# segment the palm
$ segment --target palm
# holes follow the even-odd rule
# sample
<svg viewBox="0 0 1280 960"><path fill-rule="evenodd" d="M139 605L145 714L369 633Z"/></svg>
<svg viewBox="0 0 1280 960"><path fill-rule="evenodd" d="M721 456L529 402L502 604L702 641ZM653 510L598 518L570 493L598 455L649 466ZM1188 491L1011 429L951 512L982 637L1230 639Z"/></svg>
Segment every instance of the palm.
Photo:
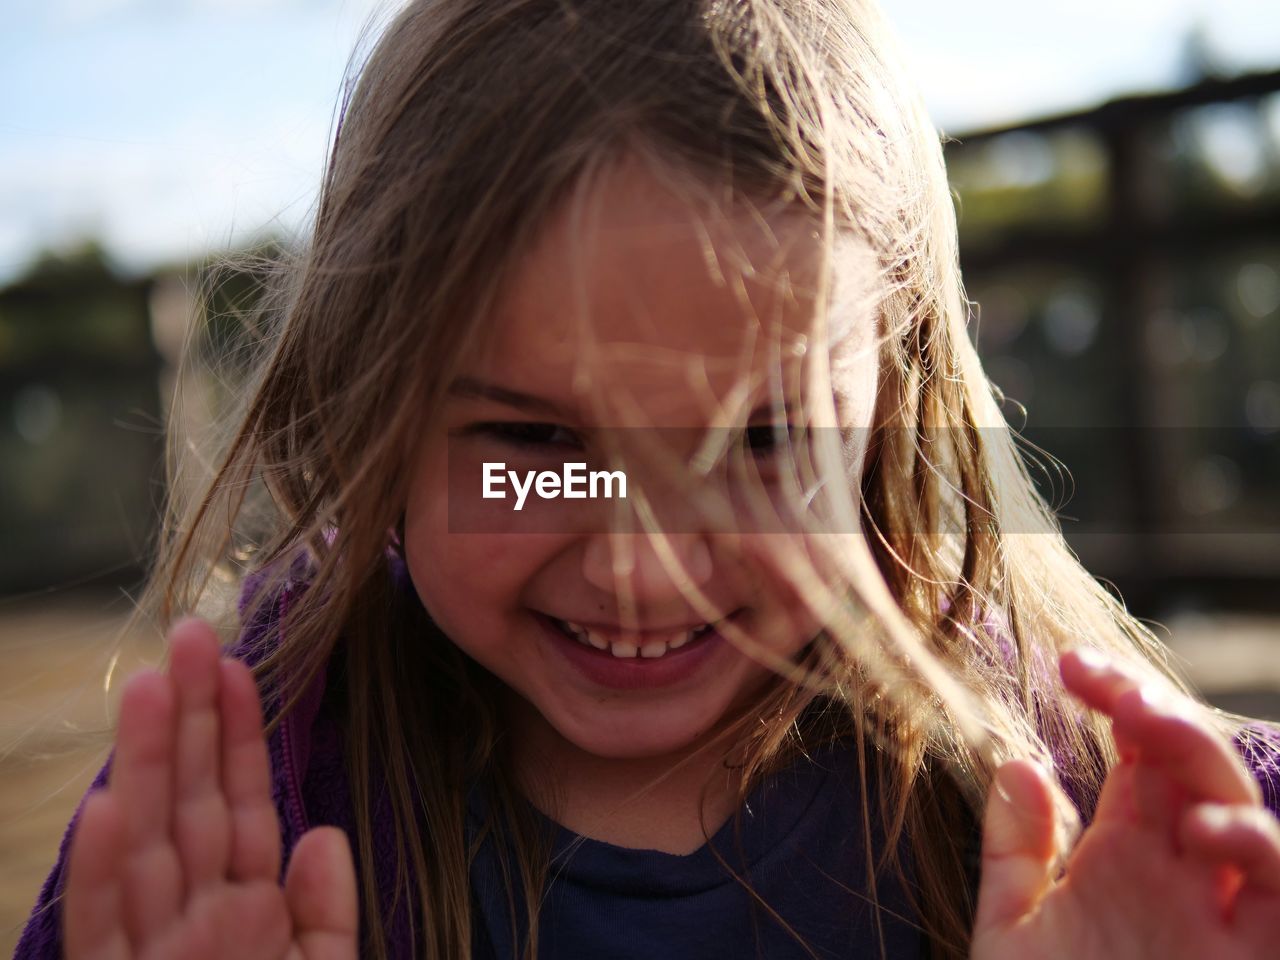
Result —
<svg viewBox="0 0 1280 960"><path fill-rule="evenodd" d="M333 828L316 828L303 837L293 853L283 889L279 884L281 849L279 825L270 794L270 772L256 687L247 667L236 661L219 661L216 636L203 622L186 620L171 631L171 665L168 676L150 671L131 680L124 695L109 787L88 797L73 839L66 892L65 923L66 956L75 960L168 960L172 958L256 960L344 960L355 956L357 909L353 869L345 835Z"/></svg>
<svg viewBox="0 0 1280 960"><path fill-rule="evenodd" d="M990 956L1027 957L1044 956L1154 958L1169 960L1255 956L1235 950L1221 937L1212 907L1212 889L1202 869L1189 869L1153 831L1134 825L1096 823L1085 832L1068 863L1068 873L1047 893L1032 916L976 945L975 957L988 950ZM1046 944L1053 944L1053 953L1043 952Z"/></svg>
<svg viewBox="0 0 1280 960"><path fill-rule="evenodd" d="M1047 780L1031 766L1011 764L1001 775L1008 801L993 792L984 842L984 875L971 955L978 960L1005 958L1133 958L1242 960L1274 955L1274 917L1280 906L1280 826L1259 804L1257 787L1224 741L1186 717L1164 711L1135 693L1119 673L1097 685L1073 664L1064 668L1064 677L1088 703L1113 715L1117 739L1131 758L1110 772L1094 819L1071 852L1064 876L1055 880L1048 872L1054 845ZM1227 827L1202 815L1210 806L1226 814Z"/></svg>
<svg viewBox="0 0 1280 960"><path fill-rule="evenodd" d="M194 960L208 960L232 956L246 960L273 960L289 956L291 951L291 920L283 892L276 883L258 882L215 884L187 903L183 912L162 934L135 955L144 958L190 957Z"/></svg>

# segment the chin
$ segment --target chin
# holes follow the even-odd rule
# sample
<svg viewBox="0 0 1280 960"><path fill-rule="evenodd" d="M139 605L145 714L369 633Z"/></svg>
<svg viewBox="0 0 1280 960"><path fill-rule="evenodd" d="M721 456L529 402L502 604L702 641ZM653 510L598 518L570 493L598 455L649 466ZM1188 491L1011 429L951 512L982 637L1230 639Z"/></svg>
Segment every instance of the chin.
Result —
<svg viewBox="0 0 1280 960"><path fill-rule="evenodd" d="M558 734L580 750L603 759L630 760L659 757L683 752L694 746L719 724L725 711L707 711L704 704L701 709L687 709L651 703L646 705L637 704L611 709L603 704L594 704L587 715L558 706L543 712Z"/></svg>

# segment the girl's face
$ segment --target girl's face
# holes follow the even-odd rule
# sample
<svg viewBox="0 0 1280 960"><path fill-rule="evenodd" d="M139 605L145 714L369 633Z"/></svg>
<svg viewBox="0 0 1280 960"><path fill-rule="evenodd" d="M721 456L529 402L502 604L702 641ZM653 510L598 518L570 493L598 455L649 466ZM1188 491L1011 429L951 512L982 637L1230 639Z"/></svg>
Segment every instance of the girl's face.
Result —
<svg viewBox="0 0 1280 960"><path fill-rule="evenodd" d="M576 224L572 202L552 217L502 294L492 347L456 380L441 421L418 450L406 509L404 546L409 572L425 608L449 638L528 703L559 737L595 756L621 759L668 755L694 743L760 688L770 671L708 625L716 619L690 600L699 590L715 611L775 655L792 660L821 629L795 591L769 570L777 534L709 533L688 518L686 495L661 492L627 464L628 499L541 500L531 488L520 512L508 470L561 472L566 461L604 468L593 448L604 430L622 444L654 437L691 455L709 427L731 427L767 445L779 386L790 405L805 393L816 360L827 361L828 334L814 327L820 245L812 225L793 212L765 218L739 213L713 221L697 213L641 164L626 160L606 172L592 214ZM862 439L870 424L877 377L870 316L843 333L840 422ZM649 496L670 553L644 533L610 532L610 513L642 491ZM503 464L505 500L481 497L484 463ZM854 488L863 450L852 450Z"/></svg>

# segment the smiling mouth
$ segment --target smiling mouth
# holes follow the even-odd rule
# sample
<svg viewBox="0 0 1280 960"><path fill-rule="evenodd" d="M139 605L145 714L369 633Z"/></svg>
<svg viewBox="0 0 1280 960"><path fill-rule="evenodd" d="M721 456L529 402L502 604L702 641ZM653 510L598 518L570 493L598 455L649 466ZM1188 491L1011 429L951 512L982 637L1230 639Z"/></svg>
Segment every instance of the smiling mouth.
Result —
<svg viewBox="0 0 1280 960"><path fill-rule="evenodd" d="M619 659L660 659L670 653L711 635L719 625L731 619L737 612L719 620L692 628L667 631L650 631L639 634L620 634L616 636L606 636L603 632L548 615L543 614L562 634L580 644Z"/></svg>

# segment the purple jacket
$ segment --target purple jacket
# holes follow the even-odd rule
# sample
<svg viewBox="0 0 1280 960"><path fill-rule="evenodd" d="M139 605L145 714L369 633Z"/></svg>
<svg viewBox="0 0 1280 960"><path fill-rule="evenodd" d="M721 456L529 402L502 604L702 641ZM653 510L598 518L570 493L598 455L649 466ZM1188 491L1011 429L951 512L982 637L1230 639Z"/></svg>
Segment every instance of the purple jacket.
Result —
<svg viewBox="0 0 1280 960"><path fill-rule="evenodd" d="M304 832L316 825L335 825L345 830L356 853L357 874L368 868L359 858L340 731L334 717L322 708L326 679L323 670L292 712L282 720L268 742L272 773L272 790L281 826L284 863ZM68 845L81 811L79 807L61 842L57 862L44 885L18 945L14 960L54 960L61 956L60 897L64 885ZM409 920L403 904L393 915L389 909L390 891L394 889L395 848L390 806L385 796L376 798L374 817L374 870L386 898L383 903L390 957L410 959ZM254 664L276 638L278 624L302 583L290 578L276 597L243 625L240 640L230 654ZM1272 812L1280 813L1280 729L1259 724L1268 737L1268 745L1241 750L1263 787L1264 801ZM89 789L97 789L106 783L111 763L110 757ZM250 578L241 601L242 620L246 614L244 597L255 578ZM267 717L274 715L278 702L265 705ZM296 564L292 575L301 573Z"/></svg>

